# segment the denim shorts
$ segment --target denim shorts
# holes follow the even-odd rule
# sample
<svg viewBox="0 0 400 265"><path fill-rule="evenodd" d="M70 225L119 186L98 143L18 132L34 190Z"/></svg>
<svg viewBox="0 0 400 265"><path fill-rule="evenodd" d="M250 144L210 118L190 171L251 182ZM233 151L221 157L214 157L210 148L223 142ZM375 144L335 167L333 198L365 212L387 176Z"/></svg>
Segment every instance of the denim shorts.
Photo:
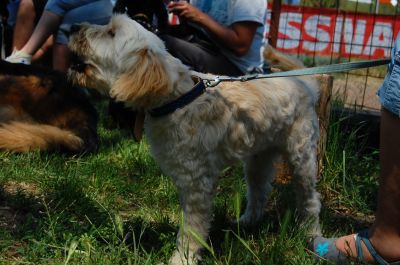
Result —
<svg viewBox="0 0 400 265"><path fill-rule="evenodd" d="M392 56L392 60L389 65L389 69L384 81L382 85L379 89L377 93L380 99L380 102L383 108L384 108L391 112L400 118L400 50L396 50L396 46L394 50ZM400 46L399 38L397 42L397 46Z"/></svg>
<svg viewBox="0 0 400 265"><path fill-rule="evenodd" d="M103 25L108 23L111 17L113 7L110 0L64 0L49 0L44 10L54 13L58 15L63 16L63 20L60 26L55 38L55 42L59 44L68 44L68 37L71 25L86 22L93 24Z"/></svg>

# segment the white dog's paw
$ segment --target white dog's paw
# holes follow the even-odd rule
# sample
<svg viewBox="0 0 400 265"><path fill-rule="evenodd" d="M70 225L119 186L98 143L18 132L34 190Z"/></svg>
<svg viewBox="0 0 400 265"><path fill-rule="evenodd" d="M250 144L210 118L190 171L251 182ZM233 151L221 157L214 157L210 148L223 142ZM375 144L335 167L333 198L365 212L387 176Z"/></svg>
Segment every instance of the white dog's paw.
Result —
<svg viewBox="0 0 400 265"><path fill-rule="evenodd" d="M262 213L254 214L250 214L245 212L240 218L239 220L239 224L240 226L245 228L248 227L252 227L258 225L262 221L263 215Z"/></svg>
<svg viewBox="0 0 400 265"><path fill-rule="evenodd" d="M191 252L187 253L184 254L178 251L175 251L172 257L169 262L169 265L194 265L198 264L199 258L200 260L199 256Z"/></svg>
<svg viewBox="0 0 400 265"><path fill-rule="evenodd" d="M318 221L314 221L316 222L311 223L310 227L307 234L308 234L309 237L313 238L319 236L321 236L322 235L321 230L321 226L319 222Z"/></svg>
<svg viewBox="0 0 400 265"><path fill-rule="evenodd" d="M321 229L321 225L319 220L319 216L315 214L309 214L309 215L305 217L300 215L301 227L304 227L306 230L306 235L311 238L322 236Z"/></svg>
<svg viewBox="0 0 400 265"><path fill-rule="evenodd" d="M239 220L239 223L240 227L248 227L253 225L252 221L251 220L250 216L246 215L242 215Z"/></svg>

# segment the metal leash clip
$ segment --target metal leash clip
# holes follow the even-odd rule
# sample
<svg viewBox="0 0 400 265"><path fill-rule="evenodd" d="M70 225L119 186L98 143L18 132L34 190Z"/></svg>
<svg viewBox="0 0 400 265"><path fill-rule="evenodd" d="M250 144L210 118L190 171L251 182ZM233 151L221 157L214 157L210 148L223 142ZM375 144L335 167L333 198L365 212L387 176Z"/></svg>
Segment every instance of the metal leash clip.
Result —
<svg viewBox="0 0 400 265"><path fill-rule="evenodd" d="M218 76L214 79L204 79L206 87L214 87L218 85L219 83L227 81L233 82L236 81L245 82L250 80L259 79L261 75L259 74L250 74L248 75L241 76L237 77L226 77L220 78L222 77Z"/></svg>
<svg viewBox="0 0 400 265"><path fill-rule="evenodd" d="M220 77L218 76L214 79L204 79L206 87L214 87L218 85L221 81Z"/></svg>

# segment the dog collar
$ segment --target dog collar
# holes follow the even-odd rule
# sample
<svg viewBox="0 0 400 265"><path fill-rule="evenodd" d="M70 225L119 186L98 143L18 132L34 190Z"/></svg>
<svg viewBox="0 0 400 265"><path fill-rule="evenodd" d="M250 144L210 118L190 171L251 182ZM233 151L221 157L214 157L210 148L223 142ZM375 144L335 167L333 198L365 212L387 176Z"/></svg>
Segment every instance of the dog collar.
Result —
<svg viewBox="0 0 400 265"><path fill-rule="evenodd" d="M151 32L157 34L159 30L150 23L148 18L147 15L140 13L133 16L133 20L134 20L142 26L147 30Z"/></svg>
<svg viewBox="0 0 400 265"><path fill-rule="evenodd" d="M192 78L196 83L192 89L178 98L160 107L155 108L149 111L149 114L153 117L159 117L167 115L175 111L176 110L184 107L193 101L198 97L201 95L206 91L206 87L203 81L200 77L197 77L193 76Z"/></svg>

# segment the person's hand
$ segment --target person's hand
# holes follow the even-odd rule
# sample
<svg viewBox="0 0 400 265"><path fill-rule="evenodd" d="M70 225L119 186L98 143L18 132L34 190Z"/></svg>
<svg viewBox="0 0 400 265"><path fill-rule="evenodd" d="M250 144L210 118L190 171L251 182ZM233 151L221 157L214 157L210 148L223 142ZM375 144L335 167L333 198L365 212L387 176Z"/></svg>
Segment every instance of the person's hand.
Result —
<svg viewBox="0 0 400 265"><path fill-rule="evenodd" d="M168 5L168 11L173 13L186 20L195 23L200 23L201 25L201 20L203 19L204 13L197 8L185 1L180 1L174 2L176 1L171 1Z"/></svg>

